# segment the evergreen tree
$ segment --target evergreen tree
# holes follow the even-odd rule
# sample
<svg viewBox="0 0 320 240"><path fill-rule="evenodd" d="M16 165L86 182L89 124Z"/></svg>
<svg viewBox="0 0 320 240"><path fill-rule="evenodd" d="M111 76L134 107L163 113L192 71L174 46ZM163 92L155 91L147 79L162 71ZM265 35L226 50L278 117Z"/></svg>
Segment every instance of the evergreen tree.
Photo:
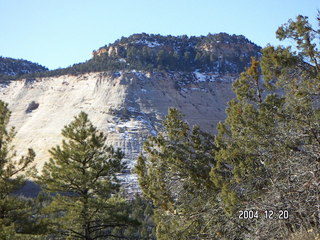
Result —
<svg viewBox="0 0 320 240"><path fill-rule="evenodd" d="M272 200L277 208L288 209L290 213L290 221L278 225L278 227L286 230L290 233L305 229L320 233L320 216L319 185L320 173L319 169L320 157L320 54L319 46L320 30L320 13L317 18L318 22L318 29L313 29L306 16L299 16L280 27L277 32L277 38L281 40L288 39L293 40L295 51L290 48L277 47L277 48L270 46L263 50L262 67L263 73L266 77L268 84L284 92L284 105L278 115L279 122L277 125L277 140L281 143L279 151L275 152L277 160L273 166L273 179L269 194L265 197L265 201ZM276 199L274 196L280 196Z"/></svg>
<svg viewBox="0 0 320 240"><path fill-rule="evenodd" d="M261 85L258 61L253 58L251 67L247 69L233 85L233 89L236 94L236 98L229 102L229 106L226 112L228 116L224 123L219 123L217 127L218 133L216 140L216 144L220 148L216 155L218 163L211 171L212 180L221 191L221 197L225 203L225 209L230 213L235 211L234 207L241 208L240 201L246 201L263 190L267 183L269 178L269 172L264 162L264 156L267 150L262 146L269 146L274 143L271 134L273 133L276 119L274 110L281 106L282 102L276 95L269 94L267 98L262 98L262 94L265 89Z"/></svg>
<svg viewBox="0 0 320 240"><path fill-rule="evenodd" d="M125 237L125 239L129 239L134 240L134 239L145 240L156 240L155 233L155 229L154 224L152 219L153 217L153 208L151 204L139 195L135 195L134 198L128 201L127 210L131 218L139 222L139 226L136 225L130 226L124 230L120 228L115 228L112 233L117 233L119 236L119 233ZM120 238L114 237L110 237L110 240L115 240Z"/></svg>
<svg viewBox="0 0 320 240"><path fill-rule="evenodd" d="M211 172L212 181L219 190L219 195L224 201L224 207L227 212L236 214L238 210L254 210L264 213L266 209L275 213L282 211L289 211L289 219L276 219L269 221L251 220L247 222L248 233L243 237L252 238L286 238L294 232L309 229L319 233L320 214L319 209L319 190L320 128L320 103L319 44L315 39L319 39L320 31L312 28L308 21L307 17L298 16L296 21L291 21L278 29L277 36L280 40L287 39L293 39L296 43L297 53L290 48L268 46L264 49L261 64L263 80L260 76L259 63L253 59L252 65L233 85L236 98L230 102L227 111L228 116L225 122L218 125L218 134L215 142L219 149L216 155L217 163Z"/></svg>
<svg viewBox="0 0 320 240"><path fill-rule="evenodd" d="M155 137L151 137L145 142L144 147L145 153L138 158L136 169L140 186L145 196L152 201L155 208L154 220L156 225L156 233L157 239L221 239L222 236L230 236L232 231L243 231L241 223L233 224L231 217L225 215L217 197L217 190L210 180L210 174L211 167L216 165L215 154L216 149L213 136L200 130L199 126L195 126L191 130L188 124L182 120L182 114L176 109L169 109L169 113L164 122L165 129ZM228 228L224 227L228 224Z"/></svg>
<svg viewBox="0 0 320 240"><path fill-rule="evenodd" d="M104 239L114 236L112 230L116 227L124 228L131 224L126 211L126 201L118 196L119 188L118 180L116 174L123 170L124 166L121 162L123 154L120 150L116 150L111 146L105 146L106 136L95 128L89 120L86 113L81 112L74 120L61 131L64 139L61 146L57 146L51 149L50 153L52 157L44 166L42 174L38 179L45 191L56 194L52 202L44 212L48 214L54 220L52 223L57 232L72 239L83 239L87 240L100 239Z"/></svg>
<svg viewBox="0 0 320 240"><path fill-rule="evenodd" d="M16 134L14 128L8 129L8 125L11 114L8 108L8 104L0 100L0 239L14 239L13 236L16 236L17 231L23 232L23 222L28 216L29 207L24 200L12 194L16 190L20 188L25 182L25 177L32 172L30 165L34 159L35 155L32 149L28 149L28 154L15 161L17 153L14 149L12 142Z"/></svg>

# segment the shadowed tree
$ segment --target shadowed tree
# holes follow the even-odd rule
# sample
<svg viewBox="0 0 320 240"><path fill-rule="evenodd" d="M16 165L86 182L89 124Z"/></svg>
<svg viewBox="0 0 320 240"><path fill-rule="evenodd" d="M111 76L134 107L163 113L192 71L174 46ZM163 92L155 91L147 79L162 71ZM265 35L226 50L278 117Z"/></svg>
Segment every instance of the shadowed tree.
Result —
<svg viewBox="0 0 320 240"><path fill-rule="evenodd" d="M21 232L23 228L21 228L23 221L27 218L29 209L26 202L16 196L12 195L13 192L21 187L25 182L25 176L32 172L32 168L29 168L35 156L35 154L32 149L28 149L28 154L15 161L17 154L12 143L16 133L14 128L8 129L8 125L11 114L8 108L8 104L0 100L0 239L9 239L14 236L16 231L19 228Z"/></svg>

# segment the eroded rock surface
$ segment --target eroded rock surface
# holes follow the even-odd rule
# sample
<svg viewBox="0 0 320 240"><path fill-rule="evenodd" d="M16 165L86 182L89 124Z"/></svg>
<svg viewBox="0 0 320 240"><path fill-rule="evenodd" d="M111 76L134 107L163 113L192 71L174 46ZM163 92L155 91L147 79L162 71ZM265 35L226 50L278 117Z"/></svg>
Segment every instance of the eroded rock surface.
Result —
<svg viewBox="0 0 320 240"><path fill-rule="evenodd" d="M75 76L66 75L58 77L12 81L0 87L0 99L8 103L12 114L10 125L15 126L17 131L15 142L19 154L31 147L36 151L36 167L40 171L49 157L48 149L61 143L62 137L60 133L63 127L72 121L74 116L85 110L94 125L107 134L107 143L121 148L125 153L130 170L134 166L136 158L142 149L142 144L149 135L156 135L161 127L161 121L167 113L169 107L175 107L181 110L185 115L185 119L191 124L197 124L207 131L215 132L215 125L226 117L225 112L226 104L233 96L230 85L236 76L220 76L216 74L195 72L187 73L169 73L130 71L110 72L91 73ZM135 191L137 186L136 177L130 172L122 174L122 179L126 184L128 192Z"/></svg>

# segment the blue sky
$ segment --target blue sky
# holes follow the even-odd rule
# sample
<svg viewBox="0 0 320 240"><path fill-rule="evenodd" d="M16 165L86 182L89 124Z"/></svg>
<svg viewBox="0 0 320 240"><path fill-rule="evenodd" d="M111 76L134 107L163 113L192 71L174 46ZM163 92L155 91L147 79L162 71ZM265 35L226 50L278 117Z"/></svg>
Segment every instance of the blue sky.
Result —
<svg viewBox="0 0 320 240"><path fill-rule="evenodd" d="M122 37L141 32L168 35L179 35L198 36L213 33L225 32L231 34L241 34L262 47L269 43L274 44L279 44L275 37L276 28L299 14L309 16L315 28L317 11L320 7L320 0L200 0L107 0L0 0L0 56L26 59L43 65L51 69L68 66L89 59L93 50L110 43Z"/></svg>

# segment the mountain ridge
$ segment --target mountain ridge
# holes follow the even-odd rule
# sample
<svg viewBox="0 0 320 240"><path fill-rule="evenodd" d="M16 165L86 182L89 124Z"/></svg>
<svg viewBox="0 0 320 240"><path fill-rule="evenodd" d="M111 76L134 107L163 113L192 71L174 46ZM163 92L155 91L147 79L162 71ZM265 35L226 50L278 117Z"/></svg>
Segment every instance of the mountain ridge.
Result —
<svg viewBox="0 0 320 240"><path fill-rule="evenodd" d="M22 59L16 59L8 57L4 57L0 56L0 76L3 80L3 78L18 77L29 74L34 73L48 71L48 68L45 67L37 63L34 63L30 61Z"/></svg>
<svg viewBox="0 0 320 240"><path fill-rule="evenodd" d="M206 131L214 132L218 122L224 120L226 116L225 109L228 103L234 96L232 89L232 83L239 75L241 69L250 64L251 57L258 57L260 48L243 37L232 36L224 34L198 38L174 37L160 37L163 41L156 42L149 39L150 35L138 35L133 37L134 44L129 43L132 39L125 38L105 48L100 48L100 53L93 54L92 58L86 62L66 69L29 74L22 78L11 81L1 82L0 87L0 99L8 103L12 114L10 125L16 127L17 133L14 144L21 147L17 151L22 151L27 147L32 147L37 154L35 162L37 168L40 172L43 165L50 157L48 150L62 141L60 130L82 111L86 112L93 123L100 130L107 134L107 144L121 148L124 152L129 168L129 172L121 174L122 181L126 183L126 191L131 193L137 189L137 183L136 176L130 171L134 166L137 157L142 150L143 142L151 135L156 135L161 129L161 122L166 115L169 107L175 107L183 113L190 126L196 124ZM223 57L216 59L210 55L215 53ZM204 62L203 68L196 65ZM179 61L171 61L179 57ZM244 58L240 61L242 54Z"/></svg>
<svg viewBox="0 0 320 240"><path fill-rule="evenodd" d="M189 37L185 35L181 36L166 36L142 33L140 34L134 34L128 37L123 37L111 44L106 45L92 52L92 59L88 61L97 64L102 61L108 61L113 63L115 68L134 69L151 71L155 69L159 70L176 71L195 71L197 70L224 74L229 73L238 74L246 68L250 62L251 57L259 58L260 54L259 52L261 48L241 35L230 35L225 33L213 34L209 34L206 36L194 37L196 36ZM118 60L118 63L114 62Z"/></svg>
<svg viewBox="0 0 320 240"><path fill-rule="evenodd" d="M259 58L261 47L250 41L242 35L230 35L226 33L212 34L198 37L194 36L189 37L185 35L179 36L166 36L142 33L140 34L134 34L128 37L123 37L92 52L92 58L84 62L74 64L69 67L43 72L37 72L25 75L24 78L48 77L60 76L68 74L75 75L92 72L132 70L143 71L169 71L192 72L196 71L209 72L222 75L229 74L233 74L238 75L249 66L252 57Z"/></svg>

